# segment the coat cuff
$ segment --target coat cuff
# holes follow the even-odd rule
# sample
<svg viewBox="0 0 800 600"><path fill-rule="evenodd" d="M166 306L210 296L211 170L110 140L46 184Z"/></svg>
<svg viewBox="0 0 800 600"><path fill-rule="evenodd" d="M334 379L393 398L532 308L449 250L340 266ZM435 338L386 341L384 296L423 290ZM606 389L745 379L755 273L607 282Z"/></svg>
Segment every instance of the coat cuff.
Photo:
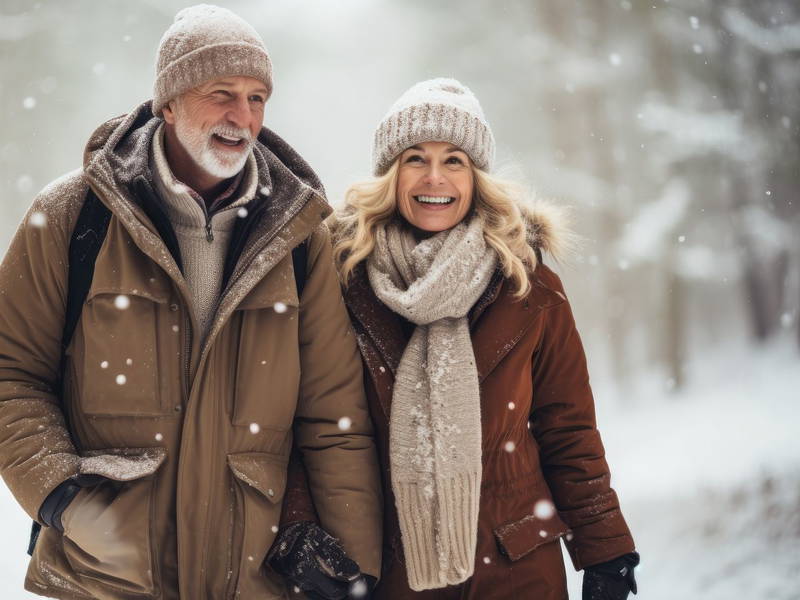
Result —
<svg viewBox="0 0 800 600"><path fill-rule="evenodd" d="M572 528L565 538L565 543L576 571L614 559L620 556L634 551L635 545L623 516L618 508L604 514L596 521ZM565 520L569 524L568 516Z"/></svg>

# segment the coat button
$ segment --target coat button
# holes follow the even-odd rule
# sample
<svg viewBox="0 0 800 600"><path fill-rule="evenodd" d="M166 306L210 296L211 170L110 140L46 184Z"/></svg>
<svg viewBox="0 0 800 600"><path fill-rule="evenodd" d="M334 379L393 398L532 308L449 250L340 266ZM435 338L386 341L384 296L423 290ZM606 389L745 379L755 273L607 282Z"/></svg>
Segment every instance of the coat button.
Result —
<svg viewBox="0 0 800 600"><path fill-rule="evenodd" d="M182 405L179 404L174 406L174 410L176 413L180 413L182 410Z"/></svg>
<svg viewBox="0 0 800 600"><path fill-rule="evenodd" d="M175 303L171 303L169 307L170 311L175 312L178 310L178 305Z"/></svg>

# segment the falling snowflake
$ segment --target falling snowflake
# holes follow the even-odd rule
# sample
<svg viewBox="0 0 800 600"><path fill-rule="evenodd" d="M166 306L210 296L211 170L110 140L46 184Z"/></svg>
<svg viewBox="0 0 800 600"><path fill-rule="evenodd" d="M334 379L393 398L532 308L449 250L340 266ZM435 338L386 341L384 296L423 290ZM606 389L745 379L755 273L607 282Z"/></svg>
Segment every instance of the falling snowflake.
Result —
<svg viewBox="0 0 800 600"><path fill-rule="evenodd" d="M47 76L41 80L39 84L39 88L42 92L46 94L50 94L55 91L58 85L57 79L52 76Z"/></svg>
<svg viewBox="0 0 800 600"><path fill-rule="evenodd" d="M18 191L23 193L28 192L32 189L33 185L33 180L31 176L27 175L22 175L17 179L16 183Z"/></svg>
<svg viewBox="0 0 800 600"><path fill-rule="evenodd" d="M699 29L699 19L695 16L690 16L689 18L690 24L692 29L696 30Z"/></svg>
<svg viewBox="0 0 800 600"><path fill-rule="evenodd" d="M105 63L100 62L93 65L92 70L95 75L100 76L104 74L106 70L106 66Z"/></svg>
<svg viewBox="0 0 800 600"><path fill-rule="evenodd" d="M249 429L252 434L256 434L260 432L260 425L254 422L249 425Z"/></svg>
<svg viewBox="0 0 800 600"><path fill-rule="evenodd" d="M126 361L126 365L128 366L132 366L133 362L131 358L127 358Z"/></svg>
<svg viewBox="0 0 800 600"><path fill-rule="evenodd" d="M260 193L265 196L269 196L271 193L271 191L269 187L268 186L264 186L260 188Z"/></svg>
<svg viewBox="0 0 800 600"><path fill-rule="evenodd" d="M277 525L273 525L271 528L271 530L273 533L277 533L279 530L278 526Z"/></svg>
<svg viewBox="0 0 800 600"><path fill-rule="evenodd" d="M513 452L515 449L515 443L512 441L507 441L504 446L504 450L509 453Z"/></svg>
<svg viewBox="0 0 800 600"><path fill-rule="evenodd" d="M354 598L360 598L365 597L368 591L365 581L363 579L359 579L350 587L350 596Z"/></svg>
<svg viewBox="0 0 800 600"><path fill-rule="evenodd" d="M248 213L248 212L247 208L243 207L242 207L237 210L237 215L239 218L243 218L247 217Z"/></svg>
<svg viewBox="0 0 800 600"><path fill-rule="evenodd" d="M124 385L127 381L127 377L123 374L118 374L115 379L117 384L120 385Z"/></svg>
<svg viewBox="0 0 800 600"><path fill-rule="evenodd" d="M22 104L25 109L30 110L36 107L37 101L35 97L33 97L29 96L24 99Z"/></svg>
<svg viewBox="0 0 800 600"><path fill-rule="evenodd" d="M41 228L47 225L47 218L44 213L39 211L34 211L30 216L28 222L32 227Z"/></svg>
<svg viewBox="0 0 800 600"><path fill-rule="evenodd" d="M621 56L617 53L611 53L608 58L611 65L617 67L615 66L620 66L622 62L622 60Z"/></svg>
<svg viewBox="0 0 800 600"><path fill-rule="evenodd" d="M172 331L176 333L179 332L179 328L178 325L173 325L172 327Z"/></svg>
<svg viewBox="0 0 800 600"><path fill-rule="evenodd" d="M516 405L515 404L514 402L509 402L508 405L508 409L510 410L514 410Z"/></svg>
<svg viewBox="0 0 800 600"><path fill-rule="evenodd" d="M130 307L130 299L125 295L121 294L117 296L114 301L114 304L117 309L124 310Z"/></svg>
<svg viewBox="0 0 800 600"><path fill-rule="evenodd" d="M287 305L285 303L281 302L276 302L274 305L274 309L276 313L285 313L287 309Z"/></svg>
<svg viewBox="0 0 800 600"><path fill-rule="evenodd" d="M547 536L547 532L544 530L540 530L539 533L540 537L545 538Z"/></svg>
<svg viewBox="0 0 800 600"><path fill-rule="evenodd" d="M109 365L109 362L105 360L100 363L100 367L103 369L107 369Z"/></svg>
<svg viewBox="0 0 800 600"><path fill-rule="evenodd" d="M484 564L490 564L491 562L491 561L490 557L486 556L484 556L483 559Z"/></svg>
<svg viewBox="0 0 800 600"><path fill-rule="evenodd" d="M685 242L686 238L686 236L685 235L681 235L678 237L678 241L681 243Z"/></svg>
<svg viewBox="0 0 800 600"><path fill-rule="evenodd" d="M163 434L159 433L156 433L155 436L155 440L160 442L161 441L163 440Z"/></svg>
<svg viewBox="0 0 800 600"><path fill-rule="evenodd" d="M338 419L338 426L340 430L345 431L349 430L352 424L351 418L345 416Z"/></svg>
<svg viewBox="0 0 800 600"><path fill-rule="evenodd" d="M703 49L702 45L698 43L693 43L692 48L693 52L698 55L703 53Z"/></svg>
<svg viewBox="0 0 800 600"><path fill-rule="evenodd" d="M553 516L555 512L555 508L552 502L546 499L543 499L536 502L534 506L534 514L538 519L547 520Z"/></svg>

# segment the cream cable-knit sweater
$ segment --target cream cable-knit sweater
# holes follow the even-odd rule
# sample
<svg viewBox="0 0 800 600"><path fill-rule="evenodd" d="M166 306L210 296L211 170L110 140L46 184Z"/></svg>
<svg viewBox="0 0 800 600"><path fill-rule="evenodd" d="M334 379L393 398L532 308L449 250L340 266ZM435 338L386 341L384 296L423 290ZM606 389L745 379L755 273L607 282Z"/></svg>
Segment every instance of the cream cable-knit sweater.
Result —
<svg viewBox="0 0 800 600"><path fill-rule="evenodd" d="M150 159L155 188L163 203L163 207L174 229L180 249L185 279L192 294L192 308L198 324L197 335L204 339L209 329L220 296L225 258L239 210L253 198L256 192L258 180L255 158L251 153L245 165L243 177L233 201L223 208L207 216L206 207L193 197L186 186L175 178L168 164L164 147L164 124L154 134ZM207 222L211 225L211 236L207 235Z"/></svg>

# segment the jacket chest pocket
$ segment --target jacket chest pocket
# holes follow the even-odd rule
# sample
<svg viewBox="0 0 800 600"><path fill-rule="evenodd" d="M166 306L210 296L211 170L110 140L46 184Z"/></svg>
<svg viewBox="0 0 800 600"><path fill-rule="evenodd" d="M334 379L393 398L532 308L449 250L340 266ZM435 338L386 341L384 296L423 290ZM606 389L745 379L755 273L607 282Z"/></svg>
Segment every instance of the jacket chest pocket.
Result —
<svg viewBox="0 0 800 600"><path fill-rule="evenodd" d="M73 354L80 407L84 414L103 416L156 416L169 414L169 384L158 379L166 372L165 365L179 357L179 334L174 331L179 312L169 309L166 296L137 290L116 291L90 290L76 333Z"/></svg>
<svg viewBox="0 0 800 600"><path fill-rule="evenodd" d="M233 425L277 431L287 431L292 425L298 397L300 377L300 364L298 342L299 310L297 296L293 289L274 290L265 285L262 290L256 289L240 305L237 311L240 324L236 370L231 418Z"/></svg>

